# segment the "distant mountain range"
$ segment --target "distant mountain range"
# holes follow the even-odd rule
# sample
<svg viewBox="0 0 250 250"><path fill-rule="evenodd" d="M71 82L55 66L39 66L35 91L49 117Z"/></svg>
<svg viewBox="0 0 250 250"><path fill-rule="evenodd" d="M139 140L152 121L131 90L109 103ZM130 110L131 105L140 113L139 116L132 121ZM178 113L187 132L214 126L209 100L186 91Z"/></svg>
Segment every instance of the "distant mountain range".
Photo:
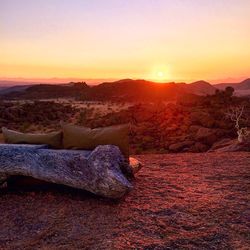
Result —
<svg viewBox="0 0 250 250"><path fill-rule="evenodd" d="M250 89L250 78L246 79L244 81L237 83L223 83L214 85L215 87L220 89L224 89L229 86L233 87L236 90L246 90Z"/></svg>
<svg viewBox="0 0 250 250"><path fill-rule="evenodd" d="M196 95L201 96L214 94L217 89L224 89L228 86L232 86L235 90L236 94L241 95L250 95L250 79L247 79L239 83L225 83L213 85L205 81L199 81L188 84L184 83L176 83L172 82L166 83L156 83L151 81L141 80L124 79L119 81L109 82L105 82L94 86L90 86L83 82L63 84L28 84L20 84L9 87L1 87L7 84L0 81L0 94L1 99L39 99L62 98L71 98L69 97L78 98L84 100L108 100L133 101L170 100L175 100L179 97L185 95Z"/></svg>
<svg viewBox="0 0 250 250"><path fill-rule="evenodd" d="M217 88L220 89L224 89L229 86L234 88L235 90L235 94L239 96L243 96L247 95L250 96L250 78L247 79L241 82L237 83L224 83L213 85Z"/></svg>
<svg viewBox="0 0 250 250"><path fill-rule="evenodd" d="M32 86L33 85L18 85L9 87L4 86L0 87L0 95L6 95L13 92L21 92Z"/></svg>

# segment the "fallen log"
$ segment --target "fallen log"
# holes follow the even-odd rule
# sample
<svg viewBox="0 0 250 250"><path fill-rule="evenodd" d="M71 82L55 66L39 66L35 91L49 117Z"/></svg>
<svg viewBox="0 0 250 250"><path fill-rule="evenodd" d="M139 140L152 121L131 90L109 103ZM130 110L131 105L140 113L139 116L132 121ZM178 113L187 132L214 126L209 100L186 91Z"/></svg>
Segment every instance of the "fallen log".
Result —
<svg viewBox="0 0 250 250"><path fill-rule="evenodd" d="M101 145L97 147L92 151L78 150L56 150L48 149L46 145L45 146L0 144L0 182L6 181L9 177L15 175L30 176L37 179L58 184L61 184L76 188L83 189L101 196L111 198L119 198L121 197L132 188L132 186L124 174L129 168L118 147L111 145Z"/></svg>

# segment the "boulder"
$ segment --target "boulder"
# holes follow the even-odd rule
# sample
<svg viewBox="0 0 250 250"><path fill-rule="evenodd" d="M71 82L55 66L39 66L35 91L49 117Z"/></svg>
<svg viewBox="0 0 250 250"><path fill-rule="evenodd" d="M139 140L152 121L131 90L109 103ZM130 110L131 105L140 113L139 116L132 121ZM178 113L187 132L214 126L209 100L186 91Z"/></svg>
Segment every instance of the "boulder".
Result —
<svg viewBox="0 0 250 250"><path fill-rule="evenodd" d="M195 140L201 142L210 146L220 139L224 134L224 131L220 129L214 129L202 127L200 127L195 136Z"/></svg>
<svg viewBox="0 0 250 250"><path fill-rule="evenodd" d="M143 166L141 162L135 158L131 157L129 157L129 164L132 171L132 175L134 176Z"/></svg>
<svg viewBox="0 0 250 250"><path fill-rule="evenodd" d="M193 145L194 143L194 141L188 140L186 141L180 142L172 144L169 146L169 150L173 152L179 152L186 148L187 148Z"/></svg>
<svg viewBox="0 0 250 250"><path fill-rule="evenodd" d="M239 142L238 139L224 139L214 144L208 152L230 152L245 151L250 152L250 142Z"/></svg>
<svg viewBox="0 0 250 250"><path fill-rule="evenodd" d="M201 111L195 111L197 112L192 112L191 115L191 120L193 124L197 124L202 126L205 127L211 128L215 125L215 121L213 117L209 114L207 112Z"/></svg>
<svg viewBox="0 0 250 250"><path fill-rule="evenodd" d="M3 182L13 175L29 176L42 181L65 185L76 188L83 189L101 196L111 198L120 198L133 187L132 186L125 175L129 167L121 153L118 147L111 145L104 145L96 147L93 151L79 150L55 150L47 149L46 146L0 144L0 180Z"/></svg>
<svg viewBox="0 0 250 250"><path fill-rule="evenodd" d="M203 128L201 126L197 125L191 125L189 128L189 132L192 133L197 133L197 131L201 128Z"/></svg>
<svg viewBox="0 0 250 250"><path fill-rule="evenodd" d="M237 141L238 140L229 138L226 138L222 139L218 141L213 144L209 151L213 151L217 149L221 148L237 143Z"/></svg>
<svg viewBox="0 0 250 250"><path fill-rule="evenodd" d="M206 152L209 148L210 147L200 142L196 142L193 147L194 152Z"/></svg>

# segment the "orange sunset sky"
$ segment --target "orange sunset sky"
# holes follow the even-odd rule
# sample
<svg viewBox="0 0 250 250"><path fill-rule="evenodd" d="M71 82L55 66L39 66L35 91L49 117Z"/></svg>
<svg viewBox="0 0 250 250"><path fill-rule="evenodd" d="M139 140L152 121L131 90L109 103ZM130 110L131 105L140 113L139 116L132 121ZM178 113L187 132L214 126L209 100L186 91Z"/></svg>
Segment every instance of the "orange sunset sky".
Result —
<svg viewBox="0 0 250 250"><path fill-rule="evenodd" d="M44 80L51 78L102 79L141 78L159 81L192 81L202 79L214 82L243 79L250 76L250 0L244 0L142 0L38 0L0 0L0 79L24 78Z"/></svg>

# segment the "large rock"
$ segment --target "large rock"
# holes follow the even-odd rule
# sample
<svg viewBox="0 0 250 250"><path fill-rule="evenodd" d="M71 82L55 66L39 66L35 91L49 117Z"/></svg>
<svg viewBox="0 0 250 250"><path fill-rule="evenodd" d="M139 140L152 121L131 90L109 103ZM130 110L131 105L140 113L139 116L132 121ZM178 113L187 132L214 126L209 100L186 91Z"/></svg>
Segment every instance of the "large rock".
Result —
<svg viewBox="0 0 250 250"><path fill-rule="evenodd" d="M214 127L215 123L215 121L213 117L209 114L207 112L201 111L196 111L191 113L191 120L193 124L197 124L203 126L203 127L207 127L211 128Z"/></svg>
<svg viewBox="0 0 250 250"><path fill-rule="evenodd" d="M1 144L0 147L0 181L3 182L10 176L16 175L29 176L41 180L54 183L61 184L76 188L83 189L104 197L113 198L119 198L132 188L132 186L124 174L128 172L128 166L117 146L108 145L98 146L94 151L74 150L55 150L47 149L46 146L9 145Z"/></svg>
<svg viewBox="0 0 250 250"><path fill-rule="evenodd" d="M223 139L218 141L213 144L209 151L213 151L221 148L226 147L233 144L237 143L237 139L225 138Z"/></svg>
<svg viewBox="0 0 250 250"><path fill-rule="evenodd" d="M197 131L202 127L198 125L191 125L189 128L189 132L192 133L197 133Z"/></svg>
<svg viewBox="0 0 250 250"><path fill-rule="evenodd" d="M209 148L210 147L200 142L197 142L191 147L190 152L206 152Z"/></svg>
<svg viewBox="0 0 250 250"><path fill-rule="evenodd" d="M209 151L210 152L230 152L245 151L250 152L250 141L244 142L240 142L236 139L224 139L220 141L215 143L211 148Z"/></svg>
<svg viewBox="0 0 250 250"><path fill-rule="evenodd" d="M129 157L129 162L130 168L132 171L132 175L134 176L137 172L141 171L140 170L143 166L141 162L135 158L131 157Z"/></svg>
<svg viewBox="0 0 250 250"><path fill-rule="evenodd" d="M188 140L186 141L180 142L172 144L169 146L169 150L175 152L179 152L183 150L184 149L188 148L194 144L194 141Z"/></svg>
<svg viewBox="0 0 250 250"><path fill-rule="evenodd" d="M224 131L221 129L214 129L202 127L200 127L195 136L195 140L211 146L213 144L217 141L224 135Z"/></svg>

